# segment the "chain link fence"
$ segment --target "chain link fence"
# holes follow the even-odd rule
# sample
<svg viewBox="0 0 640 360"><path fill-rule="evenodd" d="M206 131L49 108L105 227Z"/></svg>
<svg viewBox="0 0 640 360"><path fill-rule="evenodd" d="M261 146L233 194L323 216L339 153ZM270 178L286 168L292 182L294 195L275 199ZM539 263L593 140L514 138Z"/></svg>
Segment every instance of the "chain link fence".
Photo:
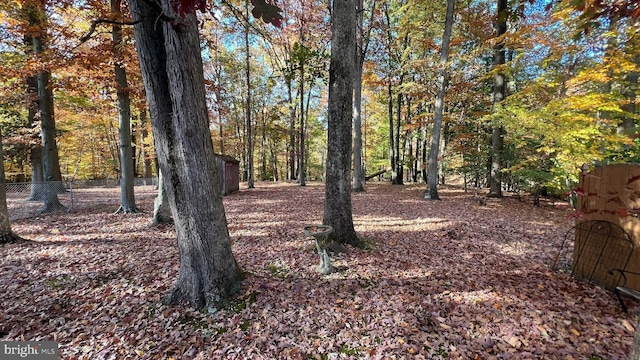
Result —
<svg viewBox="0 0 640 360"><path fill-rule="evenodd" d="M50 212L61 211L76 211L86 208L99 205L110 205L117 206L120 202L120 182L116 179L103 179L99 180L66 181L60 182L5 183L9 216L11 221L40 215L45 210ZM136 193L142 190L146 193L157 191L157 178L135 178L134 185Z"/></svg>

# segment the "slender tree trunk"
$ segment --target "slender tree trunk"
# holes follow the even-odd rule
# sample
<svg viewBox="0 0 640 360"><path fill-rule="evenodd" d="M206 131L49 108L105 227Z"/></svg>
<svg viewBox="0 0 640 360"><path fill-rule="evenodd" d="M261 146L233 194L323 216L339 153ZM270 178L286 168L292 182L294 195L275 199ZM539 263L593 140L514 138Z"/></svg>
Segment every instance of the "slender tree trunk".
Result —
<svg viewBox="0 0 640 360"><path fill-rule="evenodd" d="M445 27L443 37L441 57L440 62L441 62L437 80L437 95L435 103L435 114L429 160L428 170L427 189L423 195L425 199L439 200L438 191L438 160L441 138L444 103L448 78L447 65L449 54L449 47L453 23L455 0L447 0L447 5Z"/></svg>
<svg viewBox="0 0 640 360"><path fill-rule="evenodd" d="M251 104L250 57L249 34L249 0L245 0L245 14L247 23L245 31L246 65L246 83L247 87L246 112L246 133L247 155L246 163L247 171L247 186L249 189L254 188L254 171L253 141L252 131L251 110L252 112Z"/></svg>
<svg viewBox="0 0 640 360"><path fill-rule="evenodd" d="M396 150L395 141L394 131L393 112L393 94L391 80L390 78L388 86L388 108L389 130L389 153L391 172L391 181L393 185L396 181L397 174L396 169L396 157L395 148Z"/></svg>
<svg viewBox="0 0 640 360"><path fill-rule="evenodd" d="M363 0L356 0L357 5L356 12L356 40L355 63L354 88L354 105L353 118L354 138L353 142L354 162L353 166L354 170L352 188L354 192L361 192L365 190L364 187L365 176L363 168L362 149L362 118L361 114L362 110L362 70L364 54L364 48L363 39L364 35L363 26Z"/></svg>
<svg viewBox="0 0 640 360"><path fill-rule="evenodd" d="M289 132L290 136L289 141L289 169L288 180L296 180L296 174L295 170L296 164L295 152L296 147L295 126L296 115L295 106L293 102L292 87L292 83L291 79L287 79L288 100L290 113L289 112L290 120L290 127Z"/></svg>
<svg viewBox="0 0 640 360"><path fill-rule="evenodd" d="M261 168L261 180L266 182L267 178L267 137L266 128L267 126L265 113L264 104L263 103L263 108L261 112Z"/></svg>
<svg viewBox="0 0 640 360"><path fill-rule="evenodd" d="M112 50L114 58L114 69L116 84L116 91L118 104L119 126L119 136L120 150L119 154L120 166L120 199L121 203L119 208L115 213L135 213L139 211L135 204L134 181L134 168L132 144L130 95L127 80L126 71L124 67L121 47L123 46L122 29L120 25L113 25L112 30ZM121 0L111 0L111 12L121 18Z"/></svg>
<svg viewBox="0 0 640 360"><path fill-rule="evenodd" d="M180 267L177 281L171 293L164 301L169 304L189 303L195 308L215 311L225 299L234 294L240 289L241 273L231 250L231 246L218 178L212 140L209 132L199 36L195 14L180 16L174 13L168 0L163 0L161 8L154 7L153 3L142 0L130 0L131 11L134 21L140 21L134 27L140 63L153 125L153 131L160 168L171 207L175 225L180 257ZM162 21L162 14L177 17L174 23Z"/></svg>
<svg viewBox="0 0 640 360"><path fill-rule="evenodd" d="M300 117L299 144L300 148L298 162L298 182L300 186L306 186L306 182L305 169L306 166L305 161L305 135L306 127L305 129L304 94L304 81L305 83L304 72L305 58L306 57L302 56L300 62ZM301 36L301 41L303 41L305 37Z"/></svg>
<svg viewBox="0 0 640 360"><path fill-rule="evenodd" d="M0 244L4 244L17 241L22 239L14 234L12 231L10 222L6 197L6 190L5 177L4 166L0 166ZM4 152L2 146L2 135L0 132L0 159L2 159L4 165Z"/></svg>
<svg viewBox="0 0 640 360"><path fill-rule="evenodd" d="M332 239L339 243L362 246L354 228L352 215L351 190L352 133L354 61L353 56L345 56L345 54L353 54L355 50L355 0L335 0L333 4L332 21L332 41L329 80L327 160L324 212L323 224L333 227Z"/></svg>
<svg viewBox="0 0 640 360"><path fill-rule="evenodd" d="M502 166L502 159L504 144L504 130L503 126L496 124L492 130L492 149L490 179L490 186L489 197L502 197L502 182L501 178ZM507 27L508 9L507 0L497 0L496 36L499 37L506 33ZM493 90L493 99L495 111L506 95L506 76L502 71L495 74ZM505 55L504 42L499 40L494 49L494 68L505 64Z"/></svg>
<svg viewBox="0 0 640 360"><path fill-rule="evenodd" d="M141 145L141 156L143 159L143 175L145 179L147 185L152 185L152 176L153 178L152 170L151 159L147 150L147 141L148 137L147 124L147 113L146 109L140 110Z"/></svg>
<svg viewBox="0 0 640 360"><path fill-rule="evenodd" d="M394 172L396 175L392 182L396 185L403 185L403 177L404 175L403 170L403 165L401 159L401 150L400 139L402 112L403 96L400 91L397 96L397 107L396 120L395 139L394 143L395 147L394 151L395 157L395 168ZM403 76L400 76L400 86L403 82Z"/></svg>

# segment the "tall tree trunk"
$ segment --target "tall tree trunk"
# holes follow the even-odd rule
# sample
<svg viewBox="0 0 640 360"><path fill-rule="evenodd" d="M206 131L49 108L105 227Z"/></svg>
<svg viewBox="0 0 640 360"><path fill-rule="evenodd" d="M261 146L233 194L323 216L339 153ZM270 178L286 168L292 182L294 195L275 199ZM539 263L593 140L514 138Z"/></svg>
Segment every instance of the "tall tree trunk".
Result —
<svg viewBox="0 0 640 360"><path fill-rule="evenodd" d="M15 235L12 231L10 222L6 197L6 192L5 177L4 166L0 166L0 244L4 244L16 241L21 240L21 238ZM0 159L2 159L4 165L4 152L2 146L2 135L0 132Z"/></svg>
<svg viewBox="0 0 640 360"><path fill-rule="evenodd" d="M391 180L392 184L395 183L397 175L396 170L396 157L395 148L396 150L395 141L394 131L393 110L393 94L391 80L390 78L388 86L388 108L389 130L389 155L391 171Z"/></svg>
<svg viewBox="0 0 640 360"><path fill-rule="evenodd" d="M265 113L264 104L263 103L263 107L260 113L261 115L261 180L266 182L267 178L267 137L266 128L267 126Z"/></svg>
<svg viewBox="0 0 640 360"><path fill-rule="evenodd" d="M187 302L196 308L214 310L226 299L240 289L241 273L231 250L231 246L218 178L211 136L209 132L200 46L196 17L193 13L181 17L174 13L168 0L163 0L161 8L153 7L153 3L142 0L130 0L131 11L134 21L138 21L134 28L141 69L153 125L153 131L160 168L171 207L175 225L180 257L180 267L177 281L170 295L164 299L166 303L173 304ZM176 21L171 23L161 20L163 14L176 17Z"/></svg>
<svg viewBox="0 0 640 360"><path fill-rule="evenodd" d="M39 142L30 149L30 158L32 175L31 178L31 186L30 193L26 200L29 201L43 201L45 198L45 192L42 156L43 150L41 145ZM38 122L37 115L39 111L38 88L37 77L33 76L28 76L27 81L28 115L31 126L36 127Z"/></svg>
<svg viewBox="0 0 640 360"><path fill-rule="evenodd" d="M38 96L40 108L41 126L41 134L43 153L42 157L43 161L43 172L45 184L45 192L44 204L40 211L42 213L52 212L67 209L60 202L57 195L62 186L61 182L62 178L60 169L58 151L56 141L56 130L54 112L53 92L49 82L51 76L49 70L42 70L37 76L38 92ZM43 50L43 42L41 38L36 36L32 38L34 51L36 55L42 54Z"/></svg>
<svg viewBox="0 0 640 360"><path fill-rule="evenodd" d="M153 178L150 154L147 149L147 140L148 136L147 125L147 109L140 110L140 116L141 140L141 156L143 159L143 175L145 179L147 185L152 185L152 176Z"/></svg>
<svg viewBox="0 0 640 360"><path fill-rule="evenodd" d="M354 192L360 192L364 191L365 173L363 164L362 147L362 75L364 59L366 52L366 47L365 42L368 42L368 38L369 34L367 34L367 40L364 40L365 36L363 20L364 4L363 0L357 0L356 17L356 40L355 63L354 88L354 105L353 118L354 138L353 142L354 160L353 168L354 168L352 188ZM373 1L373 7L375 7L375 1ZM376 11L372 8L372 14Z"/></svg>
<svg viewBox="0 0 640 360"><path fill-rule="evenodd" d="M355 0L335 0L333 4L332 21L332 40L329 76L328 127L326 180L323 224L333 226L332 240L360 247L361 243L354 229L352 214L351 191L351 183L353 92L354 58L344 54L353 54L355 50Z"/></svg>
<svg viewBox="0 0 640 360"><path fill-rule="evenodd" d="M428 160L427 151L428 145L427 147L428 141L428 133L427 126L423 126L422 134L423 132L422 141L421 164L422 180L426 185L427 181L427 177L428 178L427 172Z"/></svg>
<svg viewBox="0 0 640 360"><path fill-rule="evenodd" d="M504 127L496 123L492 129L492 149L490 179L490 186L489 197L502 197L502 182L501 178L502 166L502 160L504 144ZM506 96L506 75L501 71L495 74L493 89L493 94L494 112ZM507 0L497 0L496 36L499 37L505 34L507 29L508 8ZM494 68L505 64L505 56L504 41L501 40L495 45L493 62Z"/></svg>
<svg viewBox="0 0 640 360"><path fill-rule="evenodd" d="M288 98L290 122L289 137L289 163L288 180L295 180L296 178L295 167L296 169L296 146L295 125L296 115L295 106L293 102L292 87L292 81L288 77L287 82Z"/></svg>
<svg viewBox="0 0 640 360"><path fill-rule="evenodd" d="M298 162L298 182L300 186L306 186L306 182L305 169L306 166L305 161L305 135L306 127L305 129L304 92L304 83L305 81L304 74L305 56L301 56L300 63L300 117L299 144L300 148ZM305 36L301 35L301 41L304 41L304 37Z"/></svg>
<svg viewBox="0 0 640 360"><path fill-rule="evenodd" d="M253 140L252 131L251 110L252 112L251 103L250 58L249 33L249 0L245 0L245 7L246 24L245 35L245 44L246 56L245 60L246 64L246 82L247 90L246 97L247 95L246 104L246 133L247 155L246 161L247 181L247 188L254 188L254 171Z"/></svg>
<svg viewBox="0 0 640 360"><path fill-rule="evenodd" d="M116 84L116 91L118 104L119 126L119 136L120 150L119 154L120 166L120 199L121 203L116 213L135 213L139 211L135 204L134 181L134 167L132 145L130 95L127 80L126 71L123 64L124 58L121 49L123 45L122 32L121 26L116 24L112 28L112 50L114 58L114 69ZM121 10L121 0L111 0L111 10L113 15L119 18L122 17Z"/></svg>
<svg viewBox="0 0 640 360"><path fill-rule="evenodd" d="M400 138L402 113L403 95L400 91L397 96L397 107L396 120L395 139L394 143L395 147L394 151L395 157L395 167L394 172L395 176L392 180L392 183L396 185L403 185L403 177L404 175L403 170L404 170L402 161L401 160L401 152L402 148L400 142ZM403 84L403 77L401 74L399 86Z"/></svg>
<svg viewBox="0 0 640 360"><path fill-rule="evenodd" d="M444 103L448 78L447 65L449 54L449 47L452 30L455 0L447 0L447 5L445 27L443 37L441 57L441 67L438 73L437 83L438 89L435 104L435 115L428 169L427 189L423 196L426 199L439 200L438 191L438 160L442 128Z"/></svg>

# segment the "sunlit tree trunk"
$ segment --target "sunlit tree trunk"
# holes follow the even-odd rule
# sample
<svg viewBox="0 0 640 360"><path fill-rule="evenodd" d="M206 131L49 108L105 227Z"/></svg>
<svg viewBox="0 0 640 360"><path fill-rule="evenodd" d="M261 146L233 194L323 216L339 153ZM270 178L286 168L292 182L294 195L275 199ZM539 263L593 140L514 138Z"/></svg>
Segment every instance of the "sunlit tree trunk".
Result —
<svg viewBox="0 0 640 360"><path fill-rule="evenodd" d="M140 111L140 121L141 137L140 141L141 145L141 156L143 159L143 175L145 179L147 185L152 185L152 168L151 164L150 151L148 151L147 144L148 135L147 126L147 113L146 109Z"/></svg>
<svg viewBox="0 0 640 360"><path fill-rule="evenodd" d="M180 16L174 13L168 0L162 0L162 8L144 0L130 0L131 11L134 21L138 21L135 27L136 44L153 126L153 134L160 167L172 211L179 249L180 265L177 281L170 295L163 300L169 304L190 303L194 308L209 310L219 309L220 303L240 290L241 274L232 251L217 173L212 141L209 131L200 44L196 16L192 14ZM163 14L177 18L173 23L162 19Z"/></svg>
<svg viewBox="0 0 640 360"><path fill-rule="evenodd" d="M354 192L360 192L364 191L365 173L364 163L362 154L363 150L362 145L362 76L363 66L370 34L370 30L365 33L363 21L364 5L363 0L357 0L356 17L356 40L355 63L354 88L354 112L353 117L354 137L353 142L354 162L353 166L354 170L352 188ZM373 20L375 12L376 0L372 1L371 15ZM369 20L369 29L371 29L372 20Z"/></svg>
<svg viewBox="0 0 640 360"><path fill-rule="evenodd" d="M305 133L306 129L305 124L304 99L304 81L305 83L304 73L305 57L301 55L300 62L300 88L299 86L300 94L300 118L299 141L299 148L300 146L298 161L298 184L301 186L306 186L305 161ZM301 41L303 41L303 36L301 36Z"/></svg>
<svg viewBox="0 0 640 360"><path fill-rule="evenodd" d="M252 128L251 113L252 110L251 105L251 83L250 78L251 74L250 69L250 57L249 34L249 0L245 0L245 7L246 24L245 35L245 44L246 56L245 60L246 66L246 84L247 88L246 99L246 143L247 147L246 152L247 152L246 159L247 183L248 188L254 188L254 165Z"/></svg>
<svg viewBox="0 0 640 360"><path fill-rule="evenodd" d="M354 54L355 48L355 0L335 0L333 4L332 21L332 41L329 77L328 131L326 180L323 224L333 227L332 239L336 242L360 246L361 243L354 229L352 213L351 190L352 135L353 101L354 57L344 54Z"/></svg>
<svg viewBox="0 0 640 360"><path fill-rule="evenodd" d="M492 147L490 177L490 186L489 197L502 197L502 185L501 174L503 165L502 160L504 144L504 129L502 125L498 124L494 124L492 131ZM506 75L501 71L494 76L493 94L494 112L506 96ZM499 37L505 34L507 29L507 15L508 13L507 0L497 0L496 36ZM493 62L494 68L505 64L505 56L504 41L501 40L495 45Z"/></svg>
<svg viewBox="0 0 640 360"><path fill-rule="evenodd" d="M289 163L288 180L295 180L296 178L295 167L296 169L296 146L295 125L296 115L295 106L293 102L292 86L292 82L290 78L288 78L287 81L288 101L289 107L290 124L289 135Z"/></svg>
<svg viewBox="0 0 640 360"><path fill-rule="evenodd" d="M447 0L447 5L445 25L443 37L440 64L441 67L438 72L437 83L437 94L435 102L435 111L434 124L431 143L428 167L427 189L423 196L426 199L439 200L438 191L438 178L439 170L438 161L441 138L444 103L448 78L447 64L449 56L449 47L452 30L455 4L455 0Z"/></svg>
<svg viewBox="0 0 640 360"><path fill-rule="evenodd" d="M122 45L123 47L122 30L120 25L115 24L112 28L112 50L114 58L114 71L115 75L119 122L119 141L120 149L119 153L120 167L120 206L116 213L135 213L139 211L136 206L135 202L134 185L134 168L132 144L130 98L126 72L123 62ZM121 0L111 0L111 11L118 18L122 16L121 11Z"/></svg>

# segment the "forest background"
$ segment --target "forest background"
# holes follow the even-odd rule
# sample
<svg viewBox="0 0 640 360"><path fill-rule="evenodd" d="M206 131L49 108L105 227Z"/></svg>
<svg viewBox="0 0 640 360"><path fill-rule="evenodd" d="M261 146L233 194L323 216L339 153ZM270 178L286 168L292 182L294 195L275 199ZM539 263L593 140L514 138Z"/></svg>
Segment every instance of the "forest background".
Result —
<svg viewBox="0 0 640 360"><path fill-rule="evenodd" d="M488 186L496 152L504 188L536 192L543 188L561 194L575 185L581 166L637 161L636 96L640 57L634 4L603 15L599 3L505 2L507 11L496 12L496 1L469 1L456 5L448 62L440 62L446 3L387 0L364 1L359 10L358 43L362 61L361 163L367 175L389 167L393 183L425 181L434 121L438 71L445 66L448 80L439 148L439 179L442 184L454 172L477 187ZM55 137L63 180L118 178L122 175L120 94L127 93L131 105L129 130L131 134L134 177L153 177L156 165L143 88L126 4L119 1L57 1L44 1L43 10L34 20L23 1L4 2L0 8L0 114L7 181L32 181L41 141L40 111L32 105L38 98L34 77L45 70L51 74L47 89L52 90ZM283 21L279 30L249 15L251 4L224 0L201 14L201 37L211 134L215 151L240 159L242 180L288 180L323 179L326 159L327 90L330 37L329 7L325 1L279 1ZM496 75L505 78L505 97L500 103L494 100ZM44 42L39 50L27 39L37 31ZM496 37L496 23L507 24L505 33ZM114 67L126 72L125 83L114 75ZM504 53L504 63L494 61L498 49ZM504 141L496 148L495 134Z"/></svg>

